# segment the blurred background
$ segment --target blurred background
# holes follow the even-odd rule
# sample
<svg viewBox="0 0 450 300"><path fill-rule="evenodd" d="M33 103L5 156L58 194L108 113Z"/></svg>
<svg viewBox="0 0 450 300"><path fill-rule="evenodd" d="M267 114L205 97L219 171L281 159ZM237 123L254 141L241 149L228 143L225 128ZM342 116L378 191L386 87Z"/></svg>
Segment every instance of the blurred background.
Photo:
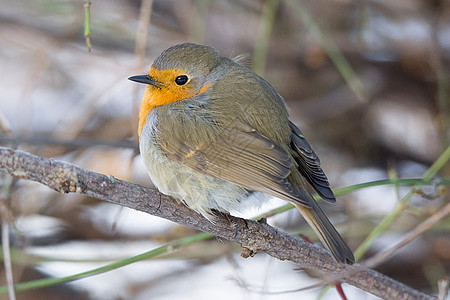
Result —
<svg viewBox="0 0 450 300"><path fill-rule="evenodd" d="M168 46L187 41L210 45L229 57L245 54L242 63L268 80L282 94L291 110L291 118L302 130L318 154L333 188L388 178L420 178L450 143L450 2L442 0L292 1L259 0L193 1L125 1L92 0L90 11L90 39L93 47L89 53L84 34L85 12L82 0L0 1L0 145L70 162L89 170L152 187L139 155L137 136L137 113L144 86L128 81L129 76L146 73L154 59ZM177 238L194 234L192 230L155 217L78 195L61 195L40 184L10 178L0 173L3 190L3 222L8 214L14 281L23 282L35 279L66 276L89 270L115 260L145 252ZM294 292L320 282L310 277L296 265L275 260L260 252L252 259L241 259L238 245L214 239L188 246L153 260L143 261L96 276L39 289L17 292L18 299L209 299L316 299L321 292L319 287ZM437 282L450 271L450 220L448 216L375 269L425 293L437 293ZM409 191L409 187L380 186L363 189L338 197L336 205L322 205L332 221L354 250L369 234L398 204ZM435 185L425 187L410 198L392 224L373 241L362 260L395 244L408 232L437 212L450 199L444 187ZM289 232L317 239L297 212L290 211L269 219L269 223ZM349 299L377 299L357 289L343 285ZM251 217L285 203L275 199L261 211L253 211L244 217ZM337 292L330 288L321 299L337 299ZM448 163L440 172L441 177L449 177ZM0 274L1 286L6 284L3 263Z"/></svg>

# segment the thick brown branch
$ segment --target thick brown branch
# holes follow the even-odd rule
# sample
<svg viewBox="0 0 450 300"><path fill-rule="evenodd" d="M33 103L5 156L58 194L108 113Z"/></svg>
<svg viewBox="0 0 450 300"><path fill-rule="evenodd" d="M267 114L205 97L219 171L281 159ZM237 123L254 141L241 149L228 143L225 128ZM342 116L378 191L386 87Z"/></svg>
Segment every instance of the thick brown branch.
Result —
<svg viewBox="0 0 450 300"><path fill-rule="evenodd" d="M309 269L328 282L333 282L337 280L350 284L384 299L438 299L435 297L424 294L375 271L358 264L352 266L337 263L325 250L274 228L265 223L218 215L215 223L213 224L198 214L184 206L177 203L171 198L156 191L116 179L112 177L88 171L68 163L40 157L21 151L16 151L0 147L0 170L5 171L16 177L39 182L59 192L65 193L74 192L88 195L98 199L138 210L176 222L238 243L254 252L263 251L278 259L291 261L305 269Z"/></svg>

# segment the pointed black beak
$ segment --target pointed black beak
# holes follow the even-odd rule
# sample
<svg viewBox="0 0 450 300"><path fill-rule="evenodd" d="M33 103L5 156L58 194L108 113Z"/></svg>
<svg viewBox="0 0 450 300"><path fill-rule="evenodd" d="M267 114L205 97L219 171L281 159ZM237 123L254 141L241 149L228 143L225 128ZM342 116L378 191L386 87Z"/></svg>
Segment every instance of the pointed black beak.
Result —
<svg viewBox="0 0 450 300"><path fill-rule="evenodd" d="M161 83L155 80L149 75L136 75L138 76L133 76L128 78L129 80L134 81L139 83L148 84L155 86L159 86Z"/></svg>

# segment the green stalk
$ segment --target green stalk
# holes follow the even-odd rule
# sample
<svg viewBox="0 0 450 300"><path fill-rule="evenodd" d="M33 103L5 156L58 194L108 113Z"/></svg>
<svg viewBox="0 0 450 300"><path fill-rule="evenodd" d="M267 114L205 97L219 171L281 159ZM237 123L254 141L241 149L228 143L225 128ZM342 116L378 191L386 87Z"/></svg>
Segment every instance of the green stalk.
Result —
<svg viewBox="0 0 450 300"><path fill-rule="evenodd" d="M87 271L64 277L58 278L50 278L35 280L27 282L15 284L14 287L16 291L29 290L27 289L39 288L68 282L103 273L128 265L140 261L157 257L158 256L175 250L183 246L187 245L211 238L214 235L207 233L200 233L193 236L179 239L147 252L128 258L116 261L107 265ZM7 286L0 286L0 294L7 292Z"/></svg>
<svg viewBox="0 0 450 300"><path fill-rule="evenodd" d="M263 9L260 21L259 28L254 50L253 57L253 70L261 76L264 76L267 59L267 55L271 33L275 19L278 6L279 0L266 0Z"/></svg>
<svg viewBox="0 0 450 300"><path fill-rule="evenodd" d="M291 7L295 14L298 15L301 21L313 35L323 48L331 60L350 88L354 93L359 101L366 102L367 100L367 92L363 84L345 57L336 45L323 31L307 10L303 6L300 1L285 0L286 4Z"/></svg>
<svg viewBox="0 0 450 300"><path fill-rule="evenodd" d="M382 220L378 226L377 225L361 244L354 253L356 261L358 260L366 253L370 246L377 237L387 230L390 225L395 221L400 214L407 206L407 204L415 192L413 187L399 202L393 210ZM450 145L430 167L425 173L421 179L425 182L429 182L433 177L450 159ZM418 186L419 184L414 185Z"/></svg>
<svg viewBox="0 0 450 300"><path fill-rule="evenodd" d="M84 10L85 14L84 31L84 35L86 40L86 44L89 52L91 51L92 47L91 40L90 21L90 8L91 2L88 0L84 0Z"/></svg>

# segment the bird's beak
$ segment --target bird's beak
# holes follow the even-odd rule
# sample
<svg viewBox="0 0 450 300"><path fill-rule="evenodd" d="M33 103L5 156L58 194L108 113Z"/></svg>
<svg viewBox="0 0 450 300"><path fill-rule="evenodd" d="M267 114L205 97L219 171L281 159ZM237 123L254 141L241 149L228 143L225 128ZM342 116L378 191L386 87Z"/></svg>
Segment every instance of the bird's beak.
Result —
<svg viewBox="0 0 450 300"><path fill-rule="evenodd" d="M155 80L150 75L146 74L147 75L141 75L133 76L128 78L129 80L134 81L139 83L148 84L155 86L157 86L161 85L161 83Z"/></svg>

